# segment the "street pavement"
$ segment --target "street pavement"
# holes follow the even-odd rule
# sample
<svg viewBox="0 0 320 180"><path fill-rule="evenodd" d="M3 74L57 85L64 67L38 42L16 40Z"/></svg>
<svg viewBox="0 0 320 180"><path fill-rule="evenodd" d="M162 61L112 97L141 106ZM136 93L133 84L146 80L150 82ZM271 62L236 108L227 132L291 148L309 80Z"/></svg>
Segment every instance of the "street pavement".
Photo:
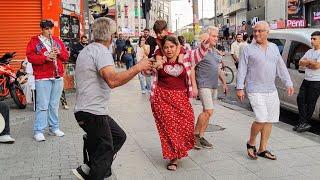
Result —
<svg viewBox="0 0 320 180"><path fill-rule="evenodd" d="M279 179L283 180L320 179L320 142L297 134L291 131L292 126L280 123L274 127L272 133L268 148L278 156L278 160L274 161L264 159L252 160L247 158L245 145L249 135L249 130L253 117L251 112L236 106L221 102L216 107L214 115L210 122L227 129L206 133L206 138L215 145L211 150L204 149L190 151L189 156L178 163L178 170L174 172L166 170L166 161L162 159L160 143L147 95L142 95L139 90L139 82L137 77L120 88L113 90L110 101L110 114L125 130L127 134L127 140L123 147L118 154L113 164L113 176L108 179L127 180L209 180L213 179L220 180L232 180ZM6 101L11 104L11 132L16 141L13 145L0 144L0 180L40 180L76 179L70 170L82 163L82 137L84 133L78 126L74 118L72 110L60 110L61 129L66 133L62 138L46 135L46 142L35 142L32 138L32 127L34 116L30 106L25 110L17 110L10 100ZM193 105L196 116L200 113L202 107L199 101L193 101ZM70 107L74 107L75 94L70 92L67 96Z"/></svg>

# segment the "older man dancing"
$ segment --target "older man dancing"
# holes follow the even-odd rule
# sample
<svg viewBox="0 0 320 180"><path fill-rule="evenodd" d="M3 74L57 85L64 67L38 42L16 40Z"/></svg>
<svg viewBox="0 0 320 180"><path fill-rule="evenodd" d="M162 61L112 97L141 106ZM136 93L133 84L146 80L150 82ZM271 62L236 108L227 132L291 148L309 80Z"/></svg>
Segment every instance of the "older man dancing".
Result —
<svg viewBox="0 0 320 180"><path fill-rule="evenodd" d="M245 84L249 100L255 114L256 118L255 122L252 123L250 137L249 141L247 143L247 152L249 157L256 160L258 156L273 160L276 160L276 156L267 150L267 144L271 133L272 123L275 123L279 121L280 105L278 94L275 84L275 79L278 75L287 88L288 95L291 96L294 92L293 84L291 80L287 69L280 54L277 46L267 40L269 32L269 24L264 21L259 21L254 27L253 33L254 37L254 41L243 49L240 58L237 79L237 95L241 102L243 101L245 96L244 90ZM259 133L261 133L260 146L257 152L255 145L256 143L256 138Z"/></svg>

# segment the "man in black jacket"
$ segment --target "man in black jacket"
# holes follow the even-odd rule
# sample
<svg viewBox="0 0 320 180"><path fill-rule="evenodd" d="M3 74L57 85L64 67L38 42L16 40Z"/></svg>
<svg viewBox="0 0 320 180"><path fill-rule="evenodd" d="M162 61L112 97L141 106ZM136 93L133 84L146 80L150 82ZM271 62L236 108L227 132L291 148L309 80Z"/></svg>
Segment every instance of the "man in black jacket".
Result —
<svg viewBox="0 0 320 180"><path fill-rule="evenodd" d="M148 58L152 58L156 47L157 45L156 41L154 37L150 36L150 30L146 28L145 30L144 28L144 35L143 35L146 40L146 45L147 43L150 47L150 51L148 57Z"/></svg>
<svg viewBox="0 0 320 180"><path fill-rule="evenodd" d="M81 50L87 45L88 45L88 40L87 35L86 37L85 35L81 37L80 42L73 47L71 53L70 59L74 62L75 62Z"/></svg>

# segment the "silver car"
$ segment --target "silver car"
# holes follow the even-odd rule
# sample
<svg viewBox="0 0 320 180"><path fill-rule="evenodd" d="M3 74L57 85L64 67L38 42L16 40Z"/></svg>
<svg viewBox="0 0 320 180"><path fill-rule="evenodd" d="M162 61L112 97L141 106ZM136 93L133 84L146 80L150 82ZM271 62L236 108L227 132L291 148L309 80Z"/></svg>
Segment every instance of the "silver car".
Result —
<svg viewBox="0 0 320 180"><path fill-rule="evenodd" d="M276 79L276 84L277 86L282 107L293 111L298 112L297 101L297 97L299 90L301 84L304 78L304 70L299 68L299 61L304 55L311 47L311 34L320 29L310 28L306 28L304 29L289 29L271 30L269 36L268 41L275 43L278 47L289 72L294 85L295 93L293 96L289 97L286 93L286 88L281 82L279 78ZM320 100L318 100L315 111L313 116L316 120L320 120Z"/></svg>

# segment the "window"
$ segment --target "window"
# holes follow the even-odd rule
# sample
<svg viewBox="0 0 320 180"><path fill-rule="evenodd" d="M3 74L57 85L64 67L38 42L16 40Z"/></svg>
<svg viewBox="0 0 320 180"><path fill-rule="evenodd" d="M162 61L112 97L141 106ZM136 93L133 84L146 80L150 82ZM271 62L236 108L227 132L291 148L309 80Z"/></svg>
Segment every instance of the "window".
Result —
<svg viewBox="0 0 320 180"><path fill-rule="evenodd" d="M310 48L309 46L300 42L294 41L292 41L288 57L287 63L287 67L289 68L298 70L299 68L299 62L300 60L304 55Z"/></svg>
<svg viewBox="0 0 320 180"><path fill-rule="evenodd" d="M275 43L278 47L281 55L282 55L284 48L286 40L282 39L268 39L270 42Z"/></svg>

